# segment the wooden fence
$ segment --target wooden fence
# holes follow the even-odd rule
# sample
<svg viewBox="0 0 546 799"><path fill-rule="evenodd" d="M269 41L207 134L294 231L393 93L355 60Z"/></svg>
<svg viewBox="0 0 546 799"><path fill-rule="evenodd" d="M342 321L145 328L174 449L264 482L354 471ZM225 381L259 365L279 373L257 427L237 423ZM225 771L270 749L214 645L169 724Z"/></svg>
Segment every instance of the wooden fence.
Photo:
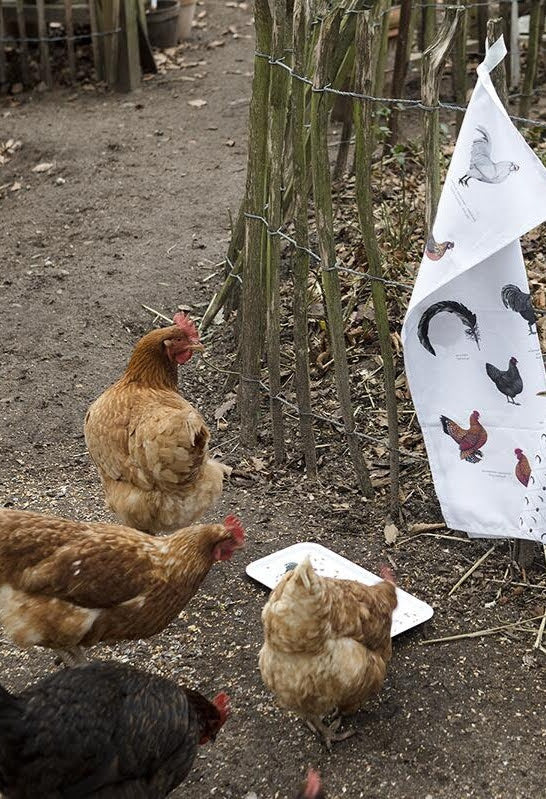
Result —
<svg viewBox="0 0 546 799"><path fill-rule="evenodd" d="M152 71L155 67L147 39L143 0L66 0L52 3L42 0L0 0L0 92L8 91L11 85L18 83L27 88L40 81L47 87L52 87L54 80L53 53L58 54L60 49L65 51L68 80L76 82L78 68L77 55L81 44L90 41L96 79L123 91L133 90L141 83L141 49L145 49L145 62Z"/></svg>
<svg viewBox="0 0 546 799"><path fill-rule="evenodd" d="M390 107L390 144L397 142L400 112L411 107L422 112L426 195L424 231L431 230L441 185L440 158L440 113L452 113L460 125L468 92L467 50L471 42L475 57L483 54L486 35L492 41L504 28L511 52L508 65L510 84L518 94L520 115L526 118L532 98L544 23L544 0L519 3L458 2L454 7L435 2L403 0L394 17L397 34L390 85L385 89L389 33L393 28L392 0L375 0L372 7L364 0L345 0L332 9L323 0L296 0L293 4L284 0L255 0L256 49L249 126L249 147L246 194L236 221L226 260L226 280L207 308L200 327L205 331L221 308L238 308L241 316L239 350L239 399L242 443L253 447L257 437L261 390L269 395L275 457L279 463L285 456L283 409L288 406L297 412L308 479L316 480L317 472L313 420L328 421L345 435L358 485L366 497L374 494L362 447L370 437L357 429L351 395L339 274L346 272L370 283L385 386L387 412L391 515L399 513L399 435L392 339L387 313L386 293L393 281L385 278L383 257L376 234L372 194L372 165L377 149L377 115L383 105ZM349 268L336 259L332 194L332 166L328 148L329 122L334 102L352 103L352 112L345 115L335 171L342 172L347 163L347 140L355 135L355 195L366 262L361 271ZM319 268L341 417L334 420L313 412L310 388L307 297L310 263ZM297 403L289 402L281 388L280 351L280 288L281 244L285 241L292 250L294 367L293 382ZM525 69L520 69L518 10L530 13ZM406 78L410 61L421 63L421 96L406 97ZM456 102L444 103L439 100L446 62L452 50L451 88ZM497 70L494 76L501 97L506 97L506 75ZM314 248L310 247L309 201L314 205ZM262 377L262 363L267 365L268 385ZM488 18L491 12L499 15L496 21Z"/></svg>

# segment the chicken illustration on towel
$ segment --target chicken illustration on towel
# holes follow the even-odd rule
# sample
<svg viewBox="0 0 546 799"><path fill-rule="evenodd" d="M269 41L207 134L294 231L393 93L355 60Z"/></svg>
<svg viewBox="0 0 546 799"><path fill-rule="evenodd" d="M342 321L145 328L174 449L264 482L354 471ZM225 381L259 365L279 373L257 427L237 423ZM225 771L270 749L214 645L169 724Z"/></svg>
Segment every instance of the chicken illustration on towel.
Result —
<svg viewBox="0 0 546 799"><path fill-rule="evenodd" d="M480 350L479 342L480 338L476 315L471 310L461 303L450 300L446 300L435 303L427 308L422 315L419 322L417 332L419 340L425 349L435 356L436 352L429 339L429 326L432 319L438 314L445 312L454 314L461 320L465 334L469 338L473 339Z"/></svg>
<svg viewBox="0 0 546 799"><path fill-rule="evenodd" d="M501 295L504 306L520 314L527 322L529 326L529 335L534 335L537 329L533 330L533 325L536 325L536 317L532 305L531 297L530 293L523 292L520 288L513 284L506 284L501 291Z"/></svg>
<svg viewBox="0 0 546 799"><path fill-rule="evenodd" d="M470 463L478 463L483 456L481 449L486 443L488 436L487 432L479 421L480 414L475 409L470 416L470 427L467 429L461 428L457 423L445 416L441 414L440 419L444 433L448 435L459 445L460 453L460 458Z"/></svg>
<svg viewBox="0 0 546 799"><path fill-rule="evenodd" d="M517 463L515 469L515 477L526 487L528 486L531 475L531 467L528 459L520 448L517 448L513 451L517 458Z"/></svg>
<svg viewBox="0 0 546 799"><path fill-rule="evenodd" d="M508 369L504 371L499 369L490 363L485 364L487 374L494 383L499 391L506 397L508 403L516 405L521 405L513 399L523 391L523 382L519 371L517 367L517 358L511 357L509 361Z"/></svg>
<svg viewBox="0 0 546 799"><path fill-rule="evenodd" d="M491 184L496 184L501 183L508 177L510 173L519 170L519 166L511 161L504 161L494 162L491 156L492 144L491 139L486 129L480 126L476 126L476 130L479 132L480 136L474 139L472 144L469 169L459 180L459 184L467 187L470 180L472 179Z"/></svg>
<svg viewBox="0 0 546 799"><path fill-rule="evenodd" d="M447 250L454 248L454 241L447 241L439 243L435 240L433 235L431 232L427 239L425 249L425 254L430 260L437 261L442 258Z"/></svg>

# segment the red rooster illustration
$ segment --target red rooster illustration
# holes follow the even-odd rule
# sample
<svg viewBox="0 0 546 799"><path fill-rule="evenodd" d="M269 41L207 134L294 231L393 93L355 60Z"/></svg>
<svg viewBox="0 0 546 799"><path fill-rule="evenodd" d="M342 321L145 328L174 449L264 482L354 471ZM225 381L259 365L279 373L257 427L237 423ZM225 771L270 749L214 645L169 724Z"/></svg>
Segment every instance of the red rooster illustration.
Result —
<svg viewBox="0 0 546 799"><path fill-rule="evenodd" d="M528 458L526 456L520 448L517 448L513 451L517 458L517 463L515 469L515 475L520 482L527 488L531 475L531 469Z"/></svg>
<svg viewBox="0 0 546 799"><path fill-rule="evenodd" d="M461 428L456 422L441 414L440 419L444 433L448 435L459 445L460 453L460 458L470 463L478 463L483 456L481 449L486 443L488 436L487 432L479 421L480 414L475 409L471 414L469 420L471 426L467 429Z"/></svg>

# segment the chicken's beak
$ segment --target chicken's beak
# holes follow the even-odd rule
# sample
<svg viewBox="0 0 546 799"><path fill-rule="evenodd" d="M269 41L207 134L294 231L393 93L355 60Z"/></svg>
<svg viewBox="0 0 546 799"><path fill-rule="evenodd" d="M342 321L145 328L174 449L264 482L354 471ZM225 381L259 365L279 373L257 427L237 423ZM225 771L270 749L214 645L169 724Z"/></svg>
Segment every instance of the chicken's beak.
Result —
<svg viewBox="0 0 546 799"><path fill-rule="evenodd" d="M193 352L199 352L203 353L205 350L205 348L203 344L199 342L195 342L197 343L190 343L187 348Z"/></svg>

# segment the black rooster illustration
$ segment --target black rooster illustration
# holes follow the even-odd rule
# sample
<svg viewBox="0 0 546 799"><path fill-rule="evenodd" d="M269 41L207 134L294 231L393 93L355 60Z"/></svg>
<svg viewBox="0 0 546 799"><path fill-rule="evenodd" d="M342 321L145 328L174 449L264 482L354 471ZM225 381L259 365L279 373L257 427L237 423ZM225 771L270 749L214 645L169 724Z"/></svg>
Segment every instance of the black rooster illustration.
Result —
<svg viewBox="0 0 546 799"><path fill-rule="evenodd" d="M453 313L460 319L464 326L466 335L474 340L479 350L480 349L479 340L480 336L477 321L476 315L461 303L454 301L446 300L431 305L421 316L418 327L418 336L421 343L434 357L436 353L428 337L429 324L433 317L440 313L444 312Z"/></svg>
<svg viewBox="0 0 546 799"><path fill-rule="evenodd" d="M506 398L508 403L518 405L521 403L515 402L514 398L523 391L523 384L521 376L517 366L517 358L511 357L509 361L508 369L504 372L488 362L485 366L487 374L495 384L497 388Z"/></svg>
<svg viewBox="0 0 546 799"><path fill-rule="evenodd" d="M431 260L436 261L441 259L447 250L454 248L454 241L447 241L440 243L436 242L431 232L425 245L425 255Z"/></svg>
<svg viewBox="0 0 546 799"><path fill-rule="evenodd" d="M486 129L477 125L476 128L480 135L473 140L471 151L469 168L465 175L458 180L460 185L468 186L469 180L472 179L491 184L497 184L503 182L508 177L510 173L519 170L519 166L513 162L509 161L494 162L491 157L492 143L489 135Z"/></svg>
<svg viewBox="0 0 546 799"><path fill-rule="evenodd" d="M533 331L533 325L536 325L536 318L531 301L531 295L522 291L515 284L507 284L502 288L501 293L502 300L505 307L519 313L527 322L529 326L529 335L536 334L536 329Z"/></svg>

